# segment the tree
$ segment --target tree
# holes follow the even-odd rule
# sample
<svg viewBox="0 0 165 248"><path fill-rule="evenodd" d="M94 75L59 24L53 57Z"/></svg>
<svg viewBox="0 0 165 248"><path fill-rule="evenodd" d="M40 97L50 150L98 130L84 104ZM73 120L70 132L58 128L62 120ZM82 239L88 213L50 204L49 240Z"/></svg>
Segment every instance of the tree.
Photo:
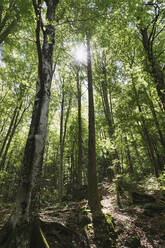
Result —
<svg viewBox="0 0 165 248"><path fill-rule="evenodd" d="M129 10L129 15L132 19L134 24L137 28L138 32L138 36L142 44L145 57L144 64L145 69L151 76L158 94L159 98L164 110L165 110L165 83L164 78L165 78L163 66L164 54L164 43L163 41L165 33L164 18L165 6L163 2L157 1L143 1L139 2L135 1L128 2ZM134 28L135 31L135 27Z"/></svg>
<svg viewBox="0 0 165 248"><path fill-rule="evenodd" d="M36 88L36 94L33 109L32 119L29 133L25 149L22 167L22 174L21 181L16 199L15 209L8 221L1 231L0 236L0 246L3 247L19 248L30 247L46 247L46 242L43 238L43 234L40 228L38 213L39 211L39 203L40 181L42 169L43 156L46 138L47 130L48 113L51 83L54 70L53 65L53 51L55 39L55 32L53 24L55 13L59 0L48 1L50 0L45 1L46 7L46 19L47 23L44 24L44 20L42 18L42 10L41 1L32 0L37 22L36 33L36 40L38 56L38 78ZM43 36L43 40L41 42L41 32Z"/></svg>
<svg viewBox="0 0 165 248"><path fill-rule="evenodd" d="M13 34L17 29L17 27L20 23L20 21L21 17L26 18L30 13L31 15L31 5L30 1L26 0L25 0L23 4L22 1L15 0L13 1L6 0L2 0L0 6L0 44L5 41L6 41L9 35L9 34Z"/></svg>
<svg viewBox="0 0 165 248"><path fill-rule="evenodd" d="M82 184L82 124L81 109L82 105L81 107L81 96L82 92L81 88L80 73L79 68L77 68L76 78L77 84L77 91L78 107L78 167L77 178L77 182L79 186L80 188Z"/></svg>
<svg viewBox="0 0 165 248"><path fill-rule="evenodd" d="M65 120L64 119L64 106L66 99L66 94L65 89L64 80L63 78L62 86L61 107L60 124L60 160L59 177L59 198L60 202L62 201L64 188L63 171L64 168L63 167L64 152L65 142L67 127L70 112L72 96L70 93L69 100L67 108Z"/></svg>
<svg viewBox="0 0 165 248"><path fill-rule="evenodd" d="M97 183L96 164L96 153L95 134L95 125L94 106L93 92L92 75L91 59L90 42L90 37L88 33L87 35L87 66L88 86L88 116L89 120L88 135L88 199L89 205L93 213L100 211L100 203L99 199Z"/></svg>

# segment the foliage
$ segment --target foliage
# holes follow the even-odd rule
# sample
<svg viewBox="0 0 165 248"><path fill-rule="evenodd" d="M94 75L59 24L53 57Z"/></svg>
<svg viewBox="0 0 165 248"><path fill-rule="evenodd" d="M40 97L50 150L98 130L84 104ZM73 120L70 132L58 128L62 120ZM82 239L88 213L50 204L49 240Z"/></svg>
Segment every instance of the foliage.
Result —
<svg viewBox="0 0 165 248"><path fill-rule="evenodd" d="M63 81L65 95L64 118L65 120L70 97L72 101L66 133L63 162L65 192L69 184L74 186L78 165L78 121L76 75L77 68L81 70L82 98L82 121L83 161L83 183L87 185L87 153L88 141L87 136L88 132L87 99L87 75L85 63L77 62L72 53L73 46L85 45L86 34L90 33L91 39L92 61L92 67L94 86L95 116L96 124L96 142L97 170L100 181L116 176L117 167L120 167L120 172L127 183L147 177L152 178L157 167L160 184L164 184L164 162L165 142L164 113L149 67L142 42L140 29L148 27L148 35L155 34L153 41L153 54L164 72L164 63L164 3L160 4L157 0L154 5L146 1L106 1L102 2L97 0L87 1L64 0L58 5L56 19L53 24L56 29L56 39L54 57L55 72L53 76L49 114L48 133L44 157L43 176L44 185L42 189L41 200L43 204L57 200L57 195L59 179L59 169L60 153L59 149L60 139L60 117ZM0 41L1 45L0 66L0 83L1 87L0 96L0 150L7 135L15 108L20 108L20 115L26 110L15 131L7 152L5 166L1 173L1 181L5 187L7 181L13 182L16 174L20 169L26 139L31 120L32 104L35 93L35 84L37 76L37 66L35 42L35 17L32 7L32 2L28 0L24 1L15 0L12 4L8 1L1 1L0 16ZM106 84L113 132L110 138L103 96L103 88ZM155 7L159 6L160 12L157 20L155 20ZM134 175L130 176L130 166L132 162ZM3 20L7 16L6 24L2 28ZM44 2L42 2L42 11L45 11ZM7 35L2 35L8 28ZM7 147L6 141L3 154ZM11 23L15 23L10 30Z"/></svg>
<svg viewBox="0 0 165 248"><path fill-rule="evenodd" d="M165 190L165 172L161 172L163 173L159 176L158 181L161 189Z"/></svg>

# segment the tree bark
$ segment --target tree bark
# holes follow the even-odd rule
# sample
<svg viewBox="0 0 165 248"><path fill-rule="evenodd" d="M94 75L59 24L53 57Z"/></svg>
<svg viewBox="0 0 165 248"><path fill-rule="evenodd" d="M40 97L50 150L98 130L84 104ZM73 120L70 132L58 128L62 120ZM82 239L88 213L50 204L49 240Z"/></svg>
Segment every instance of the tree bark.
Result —
<svg viewBox="0 0 165 248"><path fill-rule="evenodd" d="M64 102L65 98L64 91L64 81L62 87L62 92L61 109L60 126L60 160L59 177L59 201L61 202L63 195L63 152L64 148L63 139L63 121L64 117L63 119L64 113Z"/></svg>
<svg viewBox="0 0 165 248"><path fill-rule="evenodd" d="M37 247L39 248L46 247L46 242L43 238L43 234L40 228L38 213L39 213L40 193L40 182L42 169L43 157L47 131L48 113L50 94L50 89L53 73L53 52L55 37L54 25L50 23L54 20L56 6L57 6L59 0L46 1L47 9L47 17L48 25L43 26L41 15L41 1L37 1L33 0L33 4L35 12L37 18L36 39L38 55L38 80L37 82L35 99L33 107L32 119L26 145L24 155L22 166L22 173L21 180L16 199L15 207L13 213L6 224L1 231L0 236L0 247L7 248L33 248ZM41 30L43 33L43 40L41 46L40 34Z"/></svg>
<svg viewBox="0 0 165 248"><path fill-rule="evenodd" d="M87 66L88 86L88 116L89 120L88 135L88 202L92 212L94 213L100 211L100 203L99 199L97 182L96 163L96 152L95 133L95 125L94 106L93 92L92 73L91 61L90 42L90 38L88 34L87 36Z"/></svg>
<svg viewBox="0 0 165 248"><path fill-rule="evenodd" d="M64 107L65 97L64 83L63 81L62 90L62 95L61 108L61 112L60 129L60 167L59 188L59 199L61 202L63 195L64 184L63 177L63 169L64 171L63 165L63 161L64 149L66 133L67 129L67 125L69 117L70 111L71 106L72 96L70 95L69 101L66 113L65 122L64 121ZM64 124L62 123L64 122Z"/></svg>
<svg viewBox="0 0 165 248"><path fill-rule="evenodd" d="M78 167L77 178L77 182L80 188L82 185L82 126L81 109L81 84L79 76L79 70L77 70L77 84L78 100Z"/></svg>
<svg viewBox="0 0 165 248"><path fill-rule="evenodd" d="M133 76L132 74L132 80L133 92L134 92L137 105L140 115L141 114L140 116L142 128L143 135L142 133L142 139L144 138L145 141L147 145L148 152L149 158L151 162L152 168L153 166L155 176L158 177L159 175L159 171L158 167L159 168L154 154L154 150L150 136L149 132L147 128L145 118L144 118L141 106L139 102L138 94L136 88Z"/></svg>
<svg viewBox="0 0 165 248"><path fill-rule="evenodd" d="M15 119L17 112L17 106L14 110L10 123L8 130L3 142L0 152L0 157L1 157L4 150L6 144L9 136L11 132Z"/></svg>
<svg viewBox="0 0 165 248"><path fill-rule="evenodd" d="M101 93L103 104L105 118L107 122L108 126L108 130L109 138L114 141L115 140L114 135L114 131L115 131L113 119L112 107L111 98L109 100L108 93L107 77L107 73L106 66L103 62L102 67L102 73L104 77L104 79L101 83ZM115 158L112 158L119 161L116 164L116 172L117 174L121 172L121 168L120 164L119 155L117 150L115 147L115 153L113 157Z"/></svg>
<svg viewBox="0 0 165 248"><path fill-rule="evenodd" d="M165 139L164 137L161 129L159 123L156 112L154 106L154 105L151 98L150 97L147 92L145 88L144 91L145 89L145 93L150 109L153 116L153 120L154 120L157 131L159 136L160 142L162 146L164 152L165 154Z"/></svg>
<svg viewBox="0 0 165 248"><path fill-rule="evenodd" d="M142 38L142 42L146 56L147 59L149 63L149 66L148 71L153 79L156 89L164 110L165 110L165 76L164 72L161 67L161 66L157 60L155 54L154 56L153 48L153 44L155 37L151 34L148 33L148 29L146 28L141 28L140 31Z"/></svg>
<svg viewBox="0 0 165 248"><path fill-rule="evenodd" d="M112 114L109 101L108 97L108 93L107 78L106 66L103 63L102 68L102 73L104 77L104 79L101 83L101 86L103 101L105 117L107 121L109 133L109 136L111 139L114 132L113 121Z"/></svg>
<svg viewBox="0 0 165 248"><path fill-rule="evenodd" d="M3 155L2 153L2 159L0 165L0 170L4 168L5 166L5 164L7 156L8 151L13 138L16 131L17 127L22 120L23 117L25 112L29 106L25 108L24 109L19 119L20 112L20 108L22 107L22 103L21 102L20 106L19 110L18 108L17 111L14 121L12 129L8 139L4 153Z"/></svg>
<svg viewBox="0 0 165 248"><path fill-rule="evenodd" d="M136 159L137 159L139 164L142 164L143 163L140 153L138 149L138 146L134 136L133 133L132 129L131 128L130 133L132 141L132 144L134 148L136 155Z"/></svg>
<svg viewBox="0 0 165 248"><path fill-rule="evenodd" d="M129 166L129 170L130 176L133 176L134 174L134 170L132 160L130 151L127 137L126 133L124 134L125 140L126 150L126 154L127 162Z"/></svg>

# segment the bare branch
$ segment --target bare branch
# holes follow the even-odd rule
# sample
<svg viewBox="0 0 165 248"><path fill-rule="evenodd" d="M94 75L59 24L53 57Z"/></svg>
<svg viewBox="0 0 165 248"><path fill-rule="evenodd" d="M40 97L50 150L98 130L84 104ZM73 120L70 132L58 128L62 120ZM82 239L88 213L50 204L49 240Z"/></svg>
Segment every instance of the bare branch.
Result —
<svg viewBox="0 0 165 248"><path fill-rule="evenodd" d="M158 8L157 10L157 7L155 7L155 17L153 21L153 24L151 32L149 36L149 42L150 40L152 44L155 38L156 28L156 24L158 20L159 16L159 10L157 13Z"/></svg>
<svg viewBox="0 0 165 248"><path fill-rule="evenodd" d="M162 29L155 35L155 38L157 38L162 31L165 30L165 24Z"/></svg>
<svg viewBox="0 0 165 248"><path fill-rule="evenodd" d="M165 52L165 49L164 49L155 57L158 58Z"/></svg>

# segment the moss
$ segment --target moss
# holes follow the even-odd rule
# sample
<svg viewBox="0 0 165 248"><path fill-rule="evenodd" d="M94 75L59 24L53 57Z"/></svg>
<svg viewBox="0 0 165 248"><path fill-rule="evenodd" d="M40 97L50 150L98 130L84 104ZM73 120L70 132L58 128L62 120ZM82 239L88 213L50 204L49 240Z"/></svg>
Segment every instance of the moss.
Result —
<svg viewBox="0 0 165 248"><path fill-rule="evenodd" d="M87 225L86 228L86 229L91 230L93 230L93 224L91 223Z"/></svg>
<svg viewBox="0 0 165 248"><path fill-rule="evenodd" d="M111 214L109 213L105 213L105 218L107 222L112 228L114 230L113 218Z"/></svg>

